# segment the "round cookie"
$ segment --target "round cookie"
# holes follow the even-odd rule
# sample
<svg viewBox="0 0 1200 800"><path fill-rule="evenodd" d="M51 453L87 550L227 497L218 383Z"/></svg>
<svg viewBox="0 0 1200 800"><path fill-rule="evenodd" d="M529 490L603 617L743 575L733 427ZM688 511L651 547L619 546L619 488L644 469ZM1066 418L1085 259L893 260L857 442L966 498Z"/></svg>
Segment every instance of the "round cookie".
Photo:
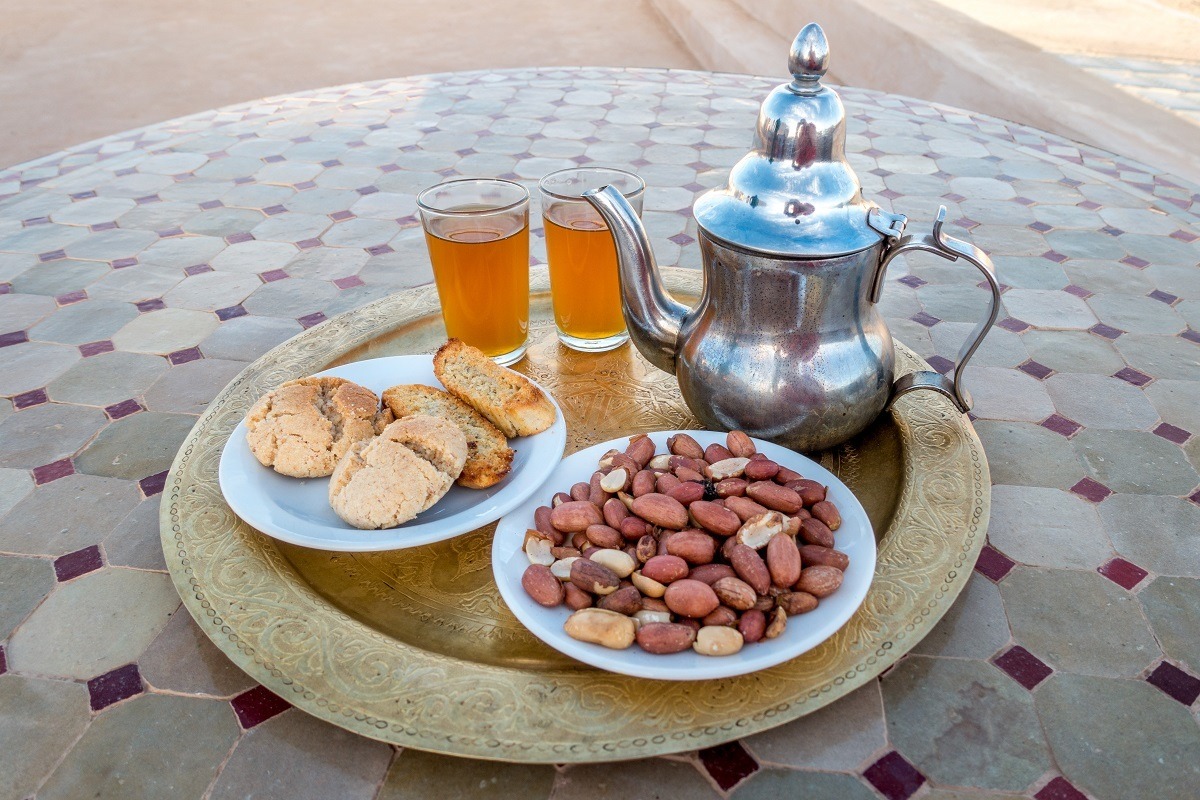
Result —
<svg viewBox="0 0 1200 800"><path fill-rule="evenodd" d="M390 410L380 411L378 397L368 389L345 379L334 377L310 377L287 382L264 396L253 406L247 416L247 440L251 451L261 463L284 475L305 478L329 476L339 460L356 442L372 438L394 419Z"/></svg>
<svg viewBox="0 0 1200 800"><path fill-rule="evenodd" d="M356 442L337 465L329 483L329 502L334 511L344 520L357 528L374 529L395 527L413 518L443 497L461 472L467 458L467 441L459 427L442 418L425 415L415 415L389 424L374 440Z"/></svg>

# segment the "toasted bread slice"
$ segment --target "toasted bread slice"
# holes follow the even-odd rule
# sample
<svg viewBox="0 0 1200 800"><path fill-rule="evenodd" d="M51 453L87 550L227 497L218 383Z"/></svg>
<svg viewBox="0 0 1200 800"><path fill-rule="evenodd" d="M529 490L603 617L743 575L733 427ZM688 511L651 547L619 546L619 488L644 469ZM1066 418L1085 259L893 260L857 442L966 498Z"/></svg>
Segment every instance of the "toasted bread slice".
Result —
<svg viewBox="0 0 1200 800"><path fill-rule="evenodd" d="M547 430L553 425L556 415L555 407L541 390L521 375L497 365L478 349L452 338L440 348L434 358L435 375L451 394L464 401L481 413L508 437L531 435Z"/></svg>
<svg viewBox="0 0 1200 800"><path fill-rule="evenodd" d="M459 399L436 388L418 384L392 386L383 393L383 403L398 420L416 414L423 414L442 417L451 421L461 429L467 439L468 457L456 483L469 488L487 488L500 482L509 472L514 455L502 433L477 411Z"/></svg>

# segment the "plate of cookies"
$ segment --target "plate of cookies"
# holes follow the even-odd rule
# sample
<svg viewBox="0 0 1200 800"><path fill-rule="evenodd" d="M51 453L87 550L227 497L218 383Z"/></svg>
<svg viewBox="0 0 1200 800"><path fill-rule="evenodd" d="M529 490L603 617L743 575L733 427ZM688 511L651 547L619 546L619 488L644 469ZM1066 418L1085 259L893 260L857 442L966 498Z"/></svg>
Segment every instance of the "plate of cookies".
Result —
<svg viewBox="0 0 1200 800"><path fill-rule="evenodd" d="M478 350L452 338L434 355L397 356L358 361L285 383L260 398L234 430L222 452L218 479L227 503L239 517L259 531L292 544L326 550L350 552L395 550L438 542L496 521L534 493L558 466L566 445L566 424L553 396L524 376L497 365Z"/></svg>

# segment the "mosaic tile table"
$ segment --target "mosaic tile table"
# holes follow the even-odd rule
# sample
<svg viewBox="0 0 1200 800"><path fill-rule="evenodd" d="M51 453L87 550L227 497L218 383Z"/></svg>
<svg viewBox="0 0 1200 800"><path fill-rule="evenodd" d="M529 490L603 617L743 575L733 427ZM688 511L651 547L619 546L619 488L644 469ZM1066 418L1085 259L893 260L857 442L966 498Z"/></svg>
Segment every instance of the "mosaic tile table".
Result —
<svg viewBox="0 0 1200 800"><path fill-rule="evenodd" d="M1167 174L1021 126L919 101L846 89L851 158L870 196L925 225L943 203L955 225L991 254L1005 288L1003 318L967 374L995 485L989 543L963 596L935 631L881 679L809 717L740 742L685 756L606 766L525 767L398 751L312 719L251 682L222 656L181 609L158 547L158 504L167 466L197 415L248 360L326 317L432 278L413 198L422 187L455 175L498 175L530 182L559 167L593 162L631 166L647 179L646 219L662 263L700 264L690 206L745 151L759 100L777 80L681 72L579 69L438 75L323 90L215 111L100 140L0 173L0 574L0 797L518 797L955 798L1194 798L1200 791L1200 417L1200 194ZM883 304L895 335L943 370L973 322L983 295L945 261L915 260L891 270ZM545 261L543 241L534 236L534 262Z"/></svg>

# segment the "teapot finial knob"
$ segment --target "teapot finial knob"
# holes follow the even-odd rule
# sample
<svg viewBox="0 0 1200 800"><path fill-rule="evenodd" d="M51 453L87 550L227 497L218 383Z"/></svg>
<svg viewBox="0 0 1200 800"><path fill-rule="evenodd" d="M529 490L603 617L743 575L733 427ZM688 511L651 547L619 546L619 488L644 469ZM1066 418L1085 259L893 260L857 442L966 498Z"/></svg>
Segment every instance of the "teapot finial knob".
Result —
<svg viewBox="0 0 1200 800"><path fill-rule="evenodd" d="M809 23L800 32L792 43L789 59L789 69L793 77L792 90L800 93L811 94L819 90L820 79L827 72L829 57L829 45L823 30L817 23Z"/></svg>

